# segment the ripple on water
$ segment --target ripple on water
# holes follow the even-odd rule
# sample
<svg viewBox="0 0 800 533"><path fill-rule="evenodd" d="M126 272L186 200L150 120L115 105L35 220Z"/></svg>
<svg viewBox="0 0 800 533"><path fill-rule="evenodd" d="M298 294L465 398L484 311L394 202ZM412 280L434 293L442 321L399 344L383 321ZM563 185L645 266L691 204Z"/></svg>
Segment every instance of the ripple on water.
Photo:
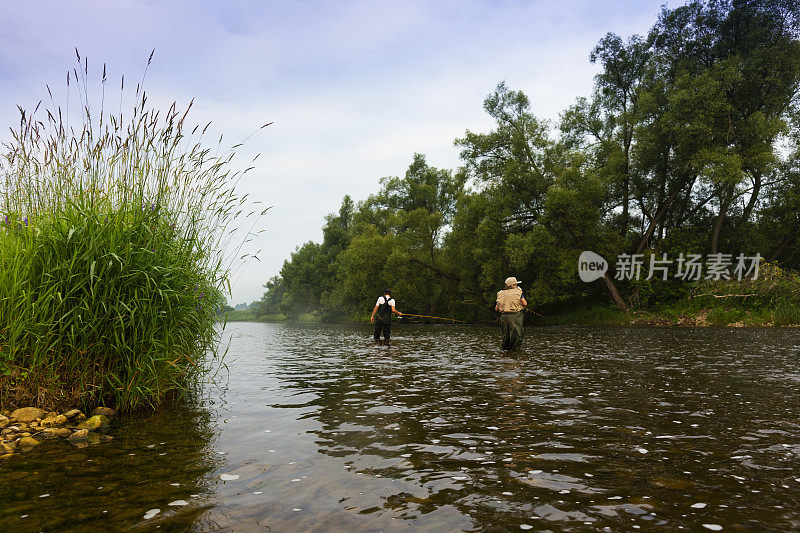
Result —
<svg viewBox="0 0 800 533"><path fill-rule="evenodd" d="M516 354L500 353L496 328L398 326L399 339L383 345L373 344L365 327L232 324L237 336L231 341L226 377L208 385L199 404L151 416L121 417L114 425L115 445L70 449L57 456L36 450L3 462L0 487L15 487L0 509L0 522L10 530L69 530L77 519L86 528L129 529L146 520L185 530L309 530L322 527L343 531L386 530L528 530L544 525L551 530L616 530L667 524L669 530L720 530L743 524L748 528L781 531L797 530L800 485L795 466L800 453L800 391L796 388L800 369L796 338L783 330L670 330L627 328L537 328L528 331L525 348Z"/></svg>

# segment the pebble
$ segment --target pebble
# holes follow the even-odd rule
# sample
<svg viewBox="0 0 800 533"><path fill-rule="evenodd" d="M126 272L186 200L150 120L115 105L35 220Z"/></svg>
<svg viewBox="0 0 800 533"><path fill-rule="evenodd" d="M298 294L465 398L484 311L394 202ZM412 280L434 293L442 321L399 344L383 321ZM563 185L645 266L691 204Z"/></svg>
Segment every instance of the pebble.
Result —
<svg viewBox="0 0 800 533"><path fill-rule="evenodd" d="M153 509L150 509L145 513L143 519L148 520L159 514L161 510L157 508Z"/></svg>
<svg viewBox="0 0 800 533"><path fill-rule="evenodd" d="M168 503L168 506L185 506L190 504L184 500L178 500Z"/></svg>
<svg viewBox="0 0 800 533"><path fill-rule="evenodd" d="M724 528L720 525L716 524L702 524L703 527L709 530L714 531L720 531Z"/></svg>
<svg viewBox="0 0 800 533"><path fill-rule="evenodd" d="M234 474L220 474L220 479L224 481L229 481L236 480L241 476Z"/></svg>
<svg viewBox="0 0 800 533"><path fill-rule="evenodd" d="M533 528L533 526L529 524L521 524L520 527L520 529L525 530L529 530Z"/></svg>
<svg viewBox="0 0 800 533"><path fill-rule="evenodd" d="M708 505L705 503L698 502L691 505L691 508L702 509L706 507Z"/></svg>

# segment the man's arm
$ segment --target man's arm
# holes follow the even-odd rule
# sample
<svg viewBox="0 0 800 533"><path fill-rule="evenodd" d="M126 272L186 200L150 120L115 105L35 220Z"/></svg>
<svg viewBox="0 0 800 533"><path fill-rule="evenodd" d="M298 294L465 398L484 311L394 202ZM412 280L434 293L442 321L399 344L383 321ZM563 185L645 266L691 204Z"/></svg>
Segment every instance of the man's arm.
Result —
<svg viewBox="0 0 800 533"><path fill-rule="evenodd" d="M374 323L374 318L375 314L377 311L379 306L376 304L373 310L370 318L370 322L373 323Z"/></svg>
<svg viewBox="0 0 800 533"><path fill-rule="evenodd" d="M528 305L527 301L526 300L523 295L523 297L521 297L521 302L523 306L527 307Z"/></svg>
<svg viewBox="0 0 800 533"><path fill-rule="evenodd" d="M393 305L391 308L392 312L398 315L398 316L402 316L402 313L396 310L396 309Z"/></svg>

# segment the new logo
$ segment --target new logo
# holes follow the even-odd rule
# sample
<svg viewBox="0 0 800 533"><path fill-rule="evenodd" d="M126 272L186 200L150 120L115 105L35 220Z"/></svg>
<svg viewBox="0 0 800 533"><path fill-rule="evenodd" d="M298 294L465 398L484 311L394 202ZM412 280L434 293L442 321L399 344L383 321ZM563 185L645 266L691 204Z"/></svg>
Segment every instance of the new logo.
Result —
<svg viewBox="0 0 800 533"><path fill-rule="evenodd" d="M603 257L591 251L583 251L580 255L578 261L578 271L580 279L585 282L591 282L601 278L604 276L608 269L608 263Z"/></svg>

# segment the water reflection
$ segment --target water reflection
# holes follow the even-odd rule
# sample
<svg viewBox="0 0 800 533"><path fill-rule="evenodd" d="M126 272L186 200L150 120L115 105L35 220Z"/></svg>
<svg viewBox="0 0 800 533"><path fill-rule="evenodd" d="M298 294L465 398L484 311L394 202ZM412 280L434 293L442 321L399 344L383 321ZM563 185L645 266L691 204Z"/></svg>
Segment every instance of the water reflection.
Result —
<svg viewBox="0 0 800 533"><path fill-rule="evenodd" d="M390 343L374 343L366 327L231 324L227 379L206 389L203 406L167 411L148 420L128 419L116 424L114 445L80 450L65 447L61 457L44 450L0 464L0 522L4 529L162 528L200 531L269 529L276 531L474 530L547 529L563 531L656 529L701 531L704 524L730 529L791 530L800 528L800 401L800 352L792 330L639 329L548 328L528 331L525 349L512 355L501 351L495 328L399 326ZM143 514L154 507L162 511L146 521Z"/></svg>
<svg viewBox="0 0 800 533"><path fill-rule="evenodd" d="M559 528L609 527L613 529L667 525L672 528L697 528L702 517L709 523L745 527L768 524L797 527L798 473L790 464L798 445L768 444L776 437L798 441L796 381L782 378L785 367L796 373L797 347L788 331L671 330L562 328L534 331L526 350L511 357L496 349L496 331L475 329L458 332L408 328L388 347L365 346L357 335L344 331L334 341L319 330L296 329L298 337L314 336L315 348L326 353L323 365L298 342L278 364L279 375L288 389L314 393L313 410L303 417L320 422L314 434L321 453L343 459L350 473L393 482L380 487L385 495L359 496L352 509L385 519L426 520L426 525L448 527L448 520L457 520L457 528L486 529L526 525L532 521L559 522ZM777 449L787 453L782 474L769 473ZM755 385L771 380L778 389L766 390ZM445 509L440 522L427 516ZM783 433L762 426L785 426Z"/></svg>
<svg viewBox="0 0 800 533"><path fill-rule="evenodd" d="M212 451L215 433L209 412L196 404L184 402L171 406L161 413L132 417L123 417L114 421L113 442L80 449L64 441L45 443L27 453L13 456L0 464L0 523L3 531L73 531L106 530L145 525L144 514L147 509L160 508L159 517L162 524L182 524L195 521L214 505L215 495L209 484L210 474L217 466L219 459ZM168 505L183 499L188 505Z"/></svg>

